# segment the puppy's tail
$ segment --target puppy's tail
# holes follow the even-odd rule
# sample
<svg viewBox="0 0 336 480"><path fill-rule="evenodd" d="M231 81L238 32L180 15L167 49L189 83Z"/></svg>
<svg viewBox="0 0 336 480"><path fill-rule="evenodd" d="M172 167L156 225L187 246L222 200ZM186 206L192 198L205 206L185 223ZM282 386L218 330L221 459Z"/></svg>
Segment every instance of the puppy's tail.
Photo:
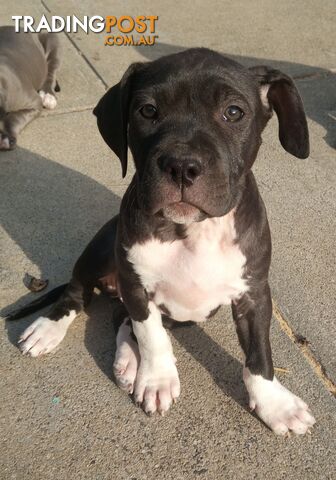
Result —
<svg viewBox="0 0 336 480"><path fill-rule="evenodd" d="M59 286L48 292L35 300L24 306L18 309L8 313L5 317L5 320L16 320L22 318L56 302L68 286L68 283Z"/></svg>

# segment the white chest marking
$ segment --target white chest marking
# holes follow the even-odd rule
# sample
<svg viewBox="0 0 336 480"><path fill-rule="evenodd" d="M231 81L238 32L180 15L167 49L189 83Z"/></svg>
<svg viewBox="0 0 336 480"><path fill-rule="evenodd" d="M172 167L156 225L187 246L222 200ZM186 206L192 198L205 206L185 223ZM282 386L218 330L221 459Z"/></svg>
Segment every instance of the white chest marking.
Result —
<svg viewBox="0 0 336 480"><path fill-rule="evenodd" d="M212 219L207 219L202 222L192 224L188 228L188 235L186 239L169 242L162 242L153 238L142 244L135 244L128 252L128 260L132 263L144 286L157 306L164 305L175 320L182 321L192 320L197 321L203 321L210 312L221 304L230 304L233 299L237 298L247 291L248 287L246 281L243 276L246 259L239 247L235 242L236 235L234 223L233 211L226 216Z"/></svg>

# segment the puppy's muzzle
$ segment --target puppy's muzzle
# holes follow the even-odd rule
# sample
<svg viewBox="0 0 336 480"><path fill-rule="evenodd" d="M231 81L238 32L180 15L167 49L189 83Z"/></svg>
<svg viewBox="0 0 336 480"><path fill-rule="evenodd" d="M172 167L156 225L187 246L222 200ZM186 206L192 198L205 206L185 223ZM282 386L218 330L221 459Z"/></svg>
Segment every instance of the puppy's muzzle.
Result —
<svg viewBox="0 0 336 480"><path fill-rule="evenodd" d="M197 178L201 175L202 171L202 167L200 162L198 159L190 157L191 158L178 158L171 156L162 156L159 160L159 166L162 172L164 172L168 178L174 182L179 188L192 186Z"/></svg>

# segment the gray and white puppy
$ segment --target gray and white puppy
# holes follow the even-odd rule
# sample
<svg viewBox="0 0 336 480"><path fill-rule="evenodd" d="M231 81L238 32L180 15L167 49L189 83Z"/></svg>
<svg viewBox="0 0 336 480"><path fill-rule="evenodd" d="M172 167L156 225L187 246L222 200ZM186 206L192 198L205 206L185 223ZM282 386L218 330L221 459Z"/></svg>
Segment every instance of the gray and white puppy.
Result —
<svg viewBox="0 0 336 480"><path fill-rule="evenodd" d="M16 32L13 26L2 26L0 30L0 150L10 150L15 148L18 135L26 125L40 114L43 107L50 109L55 108L57 103L54 92L59 90L56 79L56 72L60 64L60 50L57 35L46 32L35 34Z"/></svg>

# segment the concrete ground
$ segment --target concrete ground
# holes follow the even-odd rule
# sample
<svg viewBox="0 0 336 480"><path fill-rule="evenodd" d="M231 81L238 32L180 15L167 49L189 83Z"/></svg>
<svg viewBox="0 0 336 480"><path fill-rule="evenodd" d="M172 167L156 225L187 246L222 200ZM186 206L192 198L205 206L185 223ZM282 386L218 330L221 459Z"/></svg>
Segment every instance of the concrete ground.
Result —
<svg viewBox="0 0 336 480"><path fill-rule="evenodd" d="M336 82L336 9L334 0L319 2L304 0L278 2L274 0L244 1L211 0L176 2L84 0L80 2L61 0L16 0L15 5L3 2L0 8L0 24L11 24L11 15L25 14L39 16L43 13L58 15L159 15L157 30L160 43L154 47L104 47L101 34L60 34L64 53L59 79L62 88L57 109L51 113L47 112L28 127L20 137L18 150L0 154L1 276L0 307L26 302L31 297L22 283L25 272L48 279L51 287L67 280L74 262L96 230L118 211L119 203L131 174L123 182L118 162L98 134L92 109L107 87L117 82L130 62L147 60L191 46L206 46L231 55L245 64L270 64L294 76L306 107L311 137L311 157L303 162L293 158L282 149L277 138L277 121L273 118L264 134L264 143L254 170L269 213L274 245L271 284L275 303L272 336L275 365L287 371L278 375L282 382L309 403L318 421L311 434L303 437L278 438L247 409L247 396L241 379L242 359L229 309L223 309L205 325L180 328L171 332L182 385L182 397L167 416L147 418L113 382L111 371L115 345L111 322L111 307L98 296L88 311L73 324L66 338L54 354L40 359L22 358L16 346L17 337L36 316L15 323L1 324L1 479L111 479L115 480L190 479L335 479L335 460L336 408L334 399L336 376L335 349L335 286Z"/></svg>

